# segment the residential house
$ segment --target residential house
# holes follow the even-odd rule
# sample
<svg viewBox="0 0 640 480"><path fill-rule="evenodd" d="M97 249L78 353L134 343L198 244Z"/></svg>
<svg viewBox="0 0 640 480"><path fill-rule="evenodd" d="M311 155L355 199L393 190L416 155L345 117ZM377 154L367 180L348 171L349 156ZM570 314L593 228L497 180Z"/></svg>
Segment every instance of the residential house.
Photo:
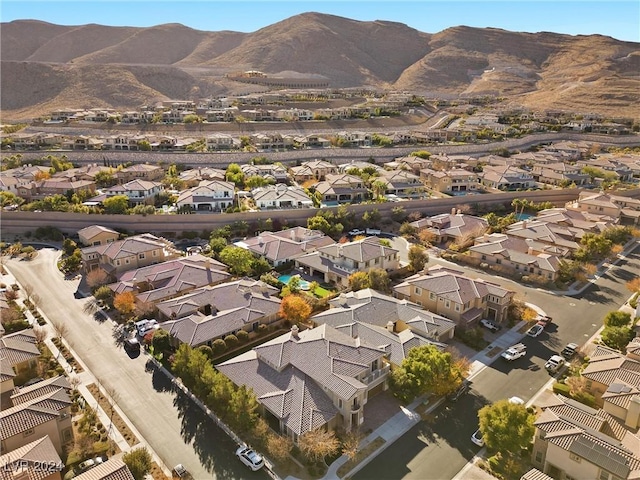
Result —
<svg viewBox="0 0 640 480"><path fill-rule="evenodd" d="M640 438L637 432L637 427L633 430L626 428L624 424L602 409L596 410L578 402L558 395L554 396L542 405L542 412L534 423L536 427L532 453L532 465L555 479L590 479L607 480L636 479L640 473ZM640 413L640 401L637 406Z"/></svg>
<svg viewBox="0 0 640 480"><path fill-rule="evenodd" d="M525 190L536 187L536 183L532 175L527 171L511 166L500 167L487 165L479 175L481 183L485 186L501 190L511 191L516 190Z"/></svg>
<svg viewBox="0 0 640 480"><path fill-rule="evenodd" d="M568 255L569 249L543 243L534 240L494 233L477 238L474 245L468 249L470 257L488 265L499 271L505 271L512 275L516 274L530 276L536 276L547 282L553 282L558 278L561 260Z"/></svg>
<svg viewBox="0 0 640 480"><path fill-rule="evenodd" d="M314 251L318 248L336 243L322 232L298 226L278 232L263 232L256 236L245 239L234 244L235 245L249 250L257 256L265 258L270 264L276 267L288 262L292 262L296 258L300 256Z"/></svg>
<svg viewBox="0 0 640 480"><path fill-rule="evenodd" d="M481 319L487 319L500 323L506 321L509 307L513 300L514 292L504 289L496 284L479 279L472 279L465 276L462 272L440 266L429 268L425 273L415 274L393 288L394 296L416 303L433 312L455 321L458 326L464 329L475 327Z"/></svg>
<svg viewBox="0 0 640 480"><path fill-rule="evenodd" d="M202 180L199 185L182 191L179 195L176 204L179 210L185 209L189 209L193 211L216 212L220 212L234 205L235 187L233 183L220 180Z"/></svg>
<svg viewBox="0 0 640 480"><path fill-rule="evenodd" d="M455 168L451 170L444 170L438 171L427 168L420 170L420 177L430 189L443 193L451 193L476 192L480 186L478 174L474 172L459 168Z"/></svg>
<svg viewBox="0 0 640 480"><path fill-rule="evenodd" d="M150 234L142 234L101 245L81 248L84 274L99 267L112 276L114 282L118 275L126 271L166 261L181 256L181 252L175 249L172 243L166 240Z"/></svg>
<svg viewBox="0 0 640 480"><path fill-rule="evenodd" d="M280 183L280 184L254 188L251 193L256 205L260 209L278 209L301 208L309 208L313 207L313 201L302 188L295 186L290 186Z"/></svg>
<svg viewBox="0 0 640 480"><path fill-rule="evenodd" d="M181 295L192 290L209 285L216 285L229 279L232 275L227 272L227 266L213 259L195 254L125 272L120 275L117 282L109 286L115 294L126 292L133 292L136 296L136 302L143 304L152 304Z"/></svg>
<svg viewBox="0 0 640 480"><path fill-rule="evenodd" d="M304 162L299 166L295 166L291 168L292 175L294 180L301 183L310 180L321 181L325 179L327 174L334 174L338 173L338 167L332 163L325 160L315 160L313 161Z"/></svg>
<svg viewBox="0 0 640 480"><path fill-rule="evenodd" d="M205 139L206 143L206 147L208 151L231 150L240 148L241 144L240 140L227 134L217 133L206 135Z"/></svg>
<svg viewBox="0 0 640 480"><path fill-rule="evenodd" d="M385 195L394 195L405 198L421 198L425 192L425 188L418 176L403 170L383 170L380 175L380 177L374 179L375 182L383 182L386 186Z"/></svg>
<svg viewBox="0 0 640 480"><path fill-rule="evenodd" d="M342 131L335 134L335 137L339 143L343 147L367 147L372 145L372 134L367 132L349 131Z"/></svg>
<svg viewBox="0 0 640 480"><path fill-rule="evenodd" d="M214 180L225 181L225 170L208 167L199 167L180 172L179 178L187 188L193 187L199 185L202 180Z"/></svg>
<svg viewBox="0 0 640 480"><path fill-rule="evenodd" d="M581 167L562 162L557 163L542 165L537 164L533 166L532 172L534 179L538 182L554 185L567 186L572 184L578 186L590 183L590 175L581 172Z"/></svg>
<svg viewBox="0 0 640 480"><path fill-rule="evenodd" d="M214 122L233 122L239 114L239 109L234 106L232 107L226 107L207 109L202 115L209 123ZM215 146L219 145L216 142ZM238 146L240 143L238 140Z"/></svg>
<svg viewBox="0 0 640 480"><path fill-rule="evenodd" d="M489 225L486 219L461 213L453 207L451 213L441 214L430 217L426 217L409 224L419 231L426 229L433 235L433 243L443 244L448 243L455 243L459 245L463 245L470 242L471 239L482 235L489 229Z"/></svg>
<svg viewBox="0 0 640 480"><path fill-rule="evenodd" d="M126 183L107 188L103 191L106 194L107 198L119 195L123 195L127 197L129 202L134 205L141 204L154 204L157 197L164 189L162 183L152 181L140 180L133 180Z"/></svg>
<svg viewBox="0 0 640 480"><path fill-rule="evenodd" d="M65 179L71 181L89 181L95 183L96 175L102 172L108 173L113 175L116 173L116 169L100 165L88 165L55 173L51 178L54 179Z"/></svg>
<svg viewBox="0 0 640 480"><path fill-rule="evenodd" d="M283 182L287 182L288 178L288 173L286 168L280 164L258 164L254 165L250 164L241 164L241 169L247 179L248 178L254 176L258 176L271 179L278 183Z"/></svg>
<svg viewBox="0 0 640 480"><path fill-rule="evenodd" d="M115 456L111 457L105 462L99 464L73 478L77 480L136 480L126 464L122 460L122 453Z"/></svg>
<svg viewBox="0 0 640 480"><path fill-rule="evenodd" d="M453 339L455 323L451 320L423 309L419 305L384 294L372 289L365 289L343 293L329 301L330 309L313 316L311 320L316 324L327 323L335 328L357 322L375 326L389 332L398 334L408 330L432 343L442 343ZM399 361L393 364L400 365Z"/></svg>
<svg viewBox="0 0 640 480"><path fill-rule="evenodd" d="M258 133L250 136L251 144L259 151L283 150L288 147L293 147L294 139L292 136L284 135L277 133ZM243 111L241 115L245 115L248 111Z"/></svg>
<svg viewBox="0 0 640 480"><path fill-rule="evenodd" d="M67 195L69 192L74 193L94 192L96 187L95 182L82 180L76 181L70 181L64 178L49 178L51 179L42 180L20 185L17 190L17 195L29 201L39 200L49 196L58 195Z"/></svg>
<svg viewBox="0 0 640 480"><path fill-rule="evenodd" d="M586 390L594 396L598 406L603 406L608 393L613 384L625 384L630 388L637 390L640 389L640 361L633 359L603 345L597 345L594 351L589 357L589 365L583 369L582 375L586 380Z"/></svg>
<svg viewBox="0 0 640 480"><path fill-rule="evenodd" d="M0 411L1 453L5 454L24 446L36 439L48 436L58 454L62 453L65 446L73 440L71 408L72 402L65 388L59 388L53 391L34 398L25 398L24 402Z"/></svg>
<svg viewBox="0 0 640 480"><path fill-rule="evenodd" d="M368 192L363 180L355 175L341 174L327 174L325 181L318 182L311 188L321 196L321 204L328 205L335 205L343 203L357 203L364 199Z"/></svg>
<svg viewBox="0 0 640 480"><path fill-rule="evenodd" d="M349 173L353 170L370 171L374 171L380 174L385 170L383 167L366 161L360 161L352 160L349 162L338 165L338 173Z"/></svg>
<svg viewBox="0 0 640 480"><path fill-rule="evenodd" d="M62 480L61 473L65 466L48 435L44 436L18 448L0 456L0 478L3 480Z"/></svg>
<svg viewBox="0 0 640 480"><path fill-rule="evenodd" d="M301 148L327 148L331 146L331 140L328 139L317 134L308 134L310 135L300 136L294 137L294 142L300 145Z"/></svg>
<svg viewBox="0 0 640 480"><path fill-rule="evenodd" d="M317 275L321 276L324 282L330 282L343 286L348 286L348 276L358 271L366 271L373 268L383 269L388 272L395 270L399 267L399 261L398 250L382 245L377 237L367 237L363 239L341 244L334 244L318 248L316 251L296 258L295 265L308 271L311 276Z"/></svg>
<svg viewBox="0 0 640 480"><path fill-rule="evenodd" d="M327 325L322 325L312 329L301 331L294 325L291 331L216 366L217 369L237 385L244 385L253 390L261 406L262 413L267 419L279 423L280 431L296 441L306 432L318 429L333 429L341 428L347 431L357 428L364 422L364 407L372 396L387 388L388 369L384 357L386 353L383 348L367 344Z"/></svg>
<svg viewBox="0 0 640 480"><path fill-rule="evenodd" d="M36 365L36 359L40 356L40 352L37 346L36 337L34 330L30 328L29 329L21 330L10 334L6 334L0 337L0 358L5 367L12 368L15 374L22 374L34 369Z"/></svg>
<svg viewBox="0 0 640 480"><path fill-rule="evenodd" d="M279 290L261 281L256 281L249 279L241 279L236 281L198 288L180 296L158 303L157 306L160 318L168 320L159 325L178 341L194 347L205 344L210 344L217 339L222 339L228 335L235 334L239 331L256 332L260 324L270 325L278 321L278 315L281 301L277 296Z"/></svg>
<svg viewBox="0 0 640 480"><path fill-rule="evenodd" d="M150 182L155 182L163 179L165 175L165 171L163 167L155 165L143 164L135 164L128 167L118 170L114 174L120 184L125 184L134 180L144 180Z"/></svg>
<svg viewBox="0 0 640 480"><path fill-rule="evenodd" d="M103 245L114 242L119 239L120 234L116 231L99 225L91 225L93 226L86 227L78 231L78 235L80 243L86 246L94 246Z"/></svg>
<svg viewBox="0 0 640 480"><path fill-rule="evenodd" d="M385 168L397 169L410 171L416 175L420 175L421 170L430 168L432 164L431 160L427 158L423 158L416 156L405 156L396 158L391 162L385 163Z"/></svg>
<svg viewBox="0 0 640 480"><path fill-rule="evenodd" d="M580 247L580 240L585 233L582 229L544 221L532 220L524 220L510 225L505 232L508 235L536 241L569 249L573 251Z"/></svg>
<svg viewBox="0 0 640 480"><path fill-rule="evenodd" d="M620 219L620 223L625 224L640 224L640 200L634 198L608 194L601 192L583 192L579 193L579 197L576 201L569 202L565 205L568 210L578 210L606 216L616 219Z"/></svg>

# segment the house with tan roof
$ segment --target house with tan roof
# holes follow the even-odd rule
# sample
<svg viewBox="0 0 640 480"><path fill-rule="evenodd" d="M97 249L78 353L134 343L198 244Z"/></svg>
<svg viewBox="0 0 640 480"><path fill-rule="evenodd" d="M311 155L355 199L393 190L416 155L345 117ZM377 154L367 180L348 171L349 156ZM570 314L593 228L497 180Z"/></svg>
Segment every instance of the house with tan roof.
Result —
<svg viewBox="0 0 640 480"><path fill-rule="evenodd" d="M336 328L355 323L361 323L381 328L390 333L397 335L407 330L431 343L441 344L452 339L454 335L455 323L451 320L426 310L419 306L404 299L398 299L369 288L341 294L329 301L330 309L314 315L311 319L315 324L326 323Z"/></svg>
<svg viewBox="0 0 640 480"><path fill-rule="evenodd" d="M584 185L590 183L590 175L582 173L580 167L562 162L556 163L542 165L534 165L532 173L534 178L537 182L555 185L569 185L573 184L577 186Z"/></svg>
<svg viewBox="0 0 640 480"><path fill-rule="evenodd" d="M631 388L640 389L640 361L631 358L603 345L597 345L596 348L589 358L589 363L586 368L582 371L582 375L586 380L586 390L595 397L597 405L602 406L604 402L604 395L608 392L611 385L615 383L623 383L627 385Z"/></svg>
<svg viewBox="0 0 640 480"><path fill-rule="evenodd" d="M555 395L542 405L542 412L534 423L536 427L532 453L532 465L553 478L596 479L608 480L633 479L640 478L640 439L636 429L629 429L624 424L602 409L597 410L575 401L558 395ZM637 405L640 414L640 401Z"/></svg>
<svg viewBox="0 0 640 480"><path fill-rule="evenodd" d="M241 169L247 179L248 178L254 176L258 176L270 179L278 183L288 181L288 171L283 165L274 163L275 164L245 164L241 165Z"/></svg>
<svg viewBox="0 0 640 480"><path fill-rule="evenodd" d="M409 198L421 198L424 194L426 189L421 181L419 176L404 170L382 170L379 177L374 180L386 184L385 195L397 195L398 197Z"/></svg>
<svg viewBox="0 0 640 480"><path fill-rule="evenodd" d="M344 286L348 285L348 277L358 271L366 271L373 268L383 269L388 272L395 270L399 267L399 254L398 250L382 245L378 237L367 237L360 240L340 244L336 243L319 248L314 252L295 258L295 267L303 267L312 276L321 276L324 282L329 282Z"/></svg>
<svg viewBox="0 0 640 480"><path fill-rule="evenodd" d="M91 225L93 226L86 227L78 231L79 240L83 245L90 246L94 246L103 245L117 241L119 238L119 233L116 231L109 228L98 225Z"/></svg>
<svg viewBox="0 0 640 480"><path fill-rule="evenodd" d="M50 178L45 180L36 181L18 186L17 195L28 201L32 201L42 199L49 196L58 195L65 195L69 192L78 193L82 193L87 192L92 193L95 191L96 185L94 181L81 180L73 181L63 178Z"/></svg>
<svg viewBox="0 0 640 480"><path fill-rule="evenodd" d="M314 251L318 248L334 244L333 239L320 231L298 226L277 232L263 232L256 236L245 239L234 243L236 246L250 250L255 255L259 257L263 257L272 265L276 267L288 262L292 262L296 258L300 256Z"/></svg>
<svg viewBox="0 0 640 480"><path fill-rule="evenodd" d="M480 185L478 174L472 171L465 170L461 168L456 168L449 170L436 170L425 168L420 171L420 177L427 187L438 192L445 193L477 192Z"/></svg>
<svg viewBox="0 0 640 480"><path fill-rule="evenodd" d="M178 258L128 271L121 274L117 282L108 286L116 294L127 292L133 292L136 298L136 302L142 304L152 304L181 295L192 290L209 285L216 285L229 279L232 275L227 272L227 265L213 259L197 254Z"/></svg>
<svg viewBox="0 0 640 480"><path fill-rule="evenodd" d="M237 385L245 385L254 391L261 406L263 415L279 423L280 431L290 437L296 442L300 436L311 430L344 428L347 432L365 422L364 408L368 400L375 394L387 388L388 368L384 361L385 352L383 348L367 344L327 325L301 331L294 325L291 331L215 367Z"/></svg>
<svg viewBox="0 0 640 480"><path fill-rule="evenodd" d="M509 273L530 276L535 275L543 278L548 282L553 282L558 278L561 260L569 255L569 249L538 242L534 240L494 233L477 238L474 245L468 248L469 256L491 266L499 266L498 271L503 269Z"/></svg>
<svg viewBox="0 0 640 480"><path fill-rule="evenodd" d="M515 223L507 227L506 235L526 239L570 249L572 252L580 247L580 240L586 232L582 229L553 223L544 221L532 220L525 220Z"/></svg>
<svg viewBox="0 0 640 480"><path fill-rule="evenodd" d="M125 184L134 180L143 180L149 182L154 182L159 181L165 177L165 171L163 167L156 165L144 164L138 163L127 167L126 167L115 172L115 176L120 184Z"/></svg>
<svg viewBox="0 0 640 480"><path fill-rule="evenodd" d="M81 250L84 274L99 267L112 276L115 282L118 275L126 271L149 265L160 263L168 260L180 257L181 253L168 241L150 234L141 234L102 245L86 247Z"/></svg>
<svg viewBox="0 0 640 480"><path fill-rule="evenodd" d="M214 151L240 149L241 144L240 139L227 134L217 132L208 135L205 137L206 147L208 151ZM229 121L225 119L228 118L227 114L233 115L233 110L222 109L222 120L218 121Z"/></svg>
<svg viewBox="0 0 640 480"><path fill-rule="evenodd" d="M118 195L125 195L128 199L130 203L135 205L140 204L147 204L151 205L155 202L156 198L164 189L163 185L159 182L135 179L123 184L116 185L103 190L107 197L106 198Z"/></svg>
<svg viewBox="0 0 640 480"><path fill-rule="evenodd" d="M610 217L616 219L620 219L621 224L640 224L640 200L634 198L608 194L601 192L580 192L578 199L565 205L568 210L577 210Z"/></svg>
<svg viewBox="0 0 640 480"><path fill-rule="evenodd" d="M460 213L457 209L452 208L451 213L446 213L420 219L409 224L420 231L425 229L433 234L434 238L434 242L440 244L452 242L460 244L466 243L469 238L481 236L489 229L489 225L486 219L479 217Z"/></svg>
<svg viewBox="0 0 640 480"><path fill-rule="evenodd" d="M327 174L325 180L317 183L312 186L313 191L319 193L322 204L329 205L359 202L365 198L368 192L363 180L355 175L343 174Z"/></svg>
<svg viewBox="0 0 640 480"><path fill-rule="evenodd" d="M216 339L244 330L250 333L257 331L260 324L269 325L279 321L278 315L281 301L277 296L279 291L263 282L244 278L236 281L198 288L178 297L163 301L157 304L160 319L167 319L160 326L180 342L195 346L212 343Z"/></svg>
<svg viewBox="0 0 640 480"><path fill-rule="evenodd" d="M311 180L321 181L325 179L328 174L338 174L338 167L332 163L325 160L314 160L312 161L303 162L300 166L291 167L292 176L296 182L303 182Z"/></svg>
<svg viewBox="0 0 640 480"><path fill-rule="evenodd" d="M188 188L194 187L198 185L204 180L208 181L212 180L225 181L225 170L208 167L202 167L200 168L194 168L180 172L179 178L185 185Z"/></svg>
<svg viewBox="0 0 640 480"><path fill-rule="evenodd" d="M505 167L487 165L479 175L481 183L485 186L505 191L522 190L533 188L537 185L531 174L525 170L510 166L503 166Z"/></svg>
<svg viewBox="0 0 640 480"><path fill-rule="evenodd" d="M40 356L40 351L37 346L36 337L34 330L31 328L0 336L0 392L2 396L2 405L6 403L14 388L14 382L13 380L15 376L35 369L38 357Z"/></svg>
<svg viewBox="0 0 640 480"><path fill-rule="evenodd" d="M199 185L182 191L179 195L175 205L180 209L188 209L192 211L211 212L221 212L234 205L235 187L233 183L221 180L202 180Z"/></svg>
<svg viewBox="0 0 640 480"><path fill-rule="evenodd" d="M122 460L123 453L121 453L107 459L107 461L97 465L86 471L74 477L74 479L81 480L136 480L126 464Z"/></svg>
<svg viewBox="0 0 640 480"><path fill-rule="evenodd" d="M36 439L48 435L57 453L61 454L65 445L73 440L71 413L71 406L72 402L65 388L60 388L35 398L29 399L12 407L0 411L1 453L4 454L21 447Z"/></svg>
<svg viewBox="0 0 640 480"><path fill-rule="evenodd" d="M3 480L62 480L61 474L65 466L56 450L54 445L49 437L46 435L21 447L0 456L0 478Z"/></svg>
<svg viewBox="0 0 640 480"><path fill-rule="evenodd" d="M429 268L425 273L415 274L393 288L394 296L401 299L406 299L421 306L430 311L443 316L452 320L460 327L465 329L475 327L481 319L488 319L500 323L506 321L508 308L512 302L515 292L504 289L496 284L479 279L468 278L462 272L440 266Z"/></svg>

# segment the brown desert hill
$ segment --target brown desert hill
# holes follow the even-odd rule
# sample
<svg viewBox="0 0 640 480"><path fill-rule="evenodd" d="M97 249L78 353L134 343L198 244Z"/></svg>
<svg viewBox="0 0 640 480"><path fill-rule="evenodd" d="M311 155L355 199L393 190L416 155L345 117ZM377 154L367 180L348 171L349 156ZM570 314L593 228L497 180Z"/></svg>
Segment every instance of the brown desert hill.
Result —
<svg viewBox="0 0 640 480"><path fill-rule="evenodd" d="M288 70L306 73L321 74L329 78L333 86L358 86L367 84L378 85L394 82L407 67L428 53L429 34L422 33L403 24L383 21L362 22L331 15L315 13L305 13L290 18L249 34L240 45L206 64L214 66L234 66L245 69L251 68L273 73Z"/></svg>
<svg viewBox="0 0 640 480"><path fill-rule="evenodd" d="M322 76L328 78L332 87L372 86L445 97L492 95L508 97L511 103L539 109L564 109L640 118L640 44L598 35L574 36L546 32L523 33L491 28L454 27L435 34L427 34L398 23L382 21L363 22L319 13L297 15L252 33L199 31L177 24L166 24L153 27L59 26L36 21L17 21L0 24L1 68L1 105L4 118L28 118L42 115L55 108L85 108L94 107L130 109L162 99L198 99L203 97L260 91L265 88L231 81L224 74L249 69L257 69L273 75L284 72L292 76Z"/></svg>

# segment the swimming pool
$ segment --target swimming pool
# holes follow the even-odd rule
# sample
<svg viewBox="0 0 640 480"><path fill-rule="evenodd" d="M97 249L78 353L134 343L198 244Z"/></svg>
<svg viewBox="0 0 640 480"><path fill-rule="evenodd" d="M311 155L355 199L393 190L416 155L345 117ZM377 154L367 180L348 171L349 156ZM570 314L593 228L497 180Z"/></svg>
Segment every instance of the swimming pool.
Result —
<svg viewBox="0 0 640 480"><path fill-rule="evenodd" d="M296 277L300 278L300 283L299 281L300 288L301 290L305 290L305 291L310 289L310 282L309 282L305 280L301 279L300 275L293 275L286 274L288 275L280 275L277 279L286 285L288 285L288 284L292 277Z"/></svg>

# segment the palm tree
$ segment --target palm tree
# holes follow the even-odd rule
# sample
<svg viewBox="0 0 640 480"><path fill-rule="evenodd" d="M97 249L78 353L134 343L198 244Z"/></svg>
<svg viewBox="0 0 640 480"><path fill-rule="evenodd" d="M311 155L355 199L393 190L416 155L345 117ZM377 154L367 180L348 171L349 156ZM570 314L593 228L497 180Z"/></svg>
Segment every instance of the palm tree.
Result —
<svg viewBox="0 0 640 480"><path fill-rule="evenodd" d="M373 182L372 187L374 198L374 199L378 199L379 198L386 192L387 184L381 180L377 180Z"/></svg>

